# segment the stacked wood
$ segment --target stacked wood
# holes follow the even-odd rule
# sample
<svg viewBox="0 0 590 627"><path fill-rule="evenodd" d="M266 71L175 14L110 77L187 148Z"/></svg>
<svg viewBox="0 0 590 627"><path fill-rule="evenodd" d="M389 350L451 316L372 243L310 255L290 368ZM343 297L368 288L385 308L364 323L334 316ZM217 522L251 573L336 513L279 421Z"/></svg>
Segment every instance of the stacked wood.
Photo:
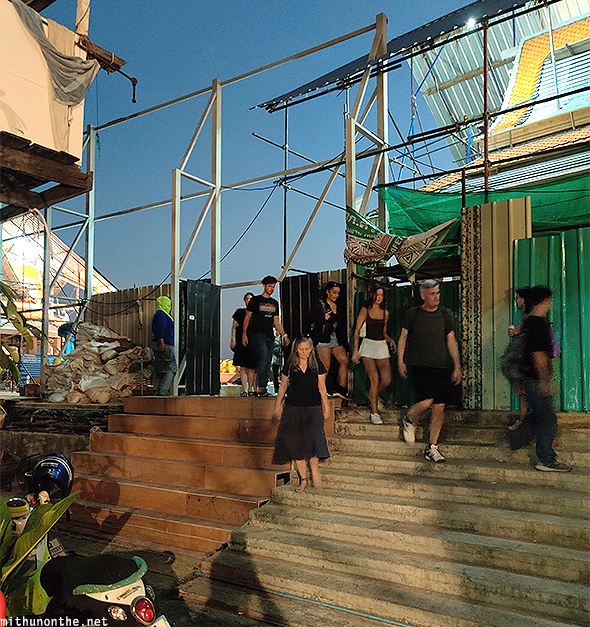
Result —
<svg viewBox="0 0 590 627"><path fill-rule="evenodd" d="M81 322L77 329L76 346L60 363L48 366L47 381L48 402L64 402L77 404L90 403L102 404L133 395L133 391L139 387L144 379L144 384L148 384L153 370L151 365L154 356L151 348L136 345L126 338L105 327Z"/></svg>

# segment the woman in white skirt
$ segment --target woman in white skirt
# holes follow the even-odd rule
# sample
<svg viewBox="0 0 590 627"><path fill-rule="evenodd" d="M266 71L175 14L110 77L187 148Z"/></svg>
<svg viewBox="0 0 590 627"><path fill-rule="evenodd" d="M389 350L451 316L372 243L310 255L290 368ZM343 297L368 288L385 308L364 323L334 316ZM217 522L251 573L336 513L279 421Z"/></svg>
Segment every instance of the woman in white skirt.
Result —
<svg viewBox="0 0 590 627"><path fill-rule="evenodd" d="M383 421L379 412L378 397L389 385L392 379L390 360L390 347L395 353L396 349L395 341L386 333L390 313L384 308L384 289L375 285L370 289L366 304L360 311L357 319L354 337L354 350L352 358L354 363L359 363L361 357L370 382L369 396L371 408L370 421L374 424L382 424ZM359 351L359 340L364 325L365 331Z"/></svg>

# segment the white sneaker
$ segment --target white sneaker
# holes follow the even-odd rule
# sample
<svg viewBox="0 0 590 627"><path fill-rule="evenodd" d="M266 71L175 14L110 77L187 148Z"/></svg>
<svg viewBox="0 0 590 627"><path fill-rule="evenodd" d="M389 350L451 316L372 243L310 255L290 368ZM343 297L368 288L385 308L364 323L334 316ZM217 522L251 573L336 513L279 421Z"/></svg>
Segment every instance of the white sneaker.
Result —
<svg viewBox="0 0 590 627"><path fill-rule="evenodd" d="M378 407L378 412L380 412L384 411L385 407L384 401L383 401L381 397L378 397L377 403Z"/></svg>
<svg viewBox="0 0 590 627"><path fill-rule="evenodd" d="M379 425L383 424L383 421L379 413L375 412L370 414L370 420L372 424Z"/></svg>
<svg viewBox="0 0 590 627"><path fill-rule="evenodd" d="M425 459L431 461L438 463L445 463L446 459L440 452L437 445L431 444L426 449L424 453Z"/></svg>
<svg viewBox="0 0 590 627"><path fill-rule="evenodd" d="M413 423L405 419L403 421L403 437L405 442L411 444L415 444L415 427Z"/></svg>

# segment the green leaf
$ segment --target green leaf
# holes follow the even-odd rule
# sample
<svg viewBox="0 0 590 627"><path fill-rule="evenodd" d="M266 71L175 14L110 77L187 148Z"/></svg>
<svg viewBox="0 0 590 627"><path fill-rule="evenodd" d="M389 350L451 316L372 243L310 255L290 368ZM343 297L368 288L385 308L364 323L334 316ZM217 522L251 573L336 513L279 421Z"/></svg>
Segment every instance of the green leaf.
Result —
<svg viewBox="0 0 590 627"><path fill-rule="evenodd" d="M4 564L7 560L9 551L13 542L12 516L4 498L0 498L0 564Z"/></svg>
<svg viewBox="0 0 590 627"><path fill-rule="evenodd" d="M0 350L0 367L3 369L8 369L11 373L13 379L17 384L20 379L20 372L17 365L15 361L11 359L10 355L5 352L6 347L3 344Z"/></svg>
<svg viewBox="0 0 590 627"><path fill-rule="evenodd" d="M17 299L18 295L17 294L10 286L3 282L0 282L0 294L4 295L6 298L13 301L13 300Z"/></svg>
<svg viewBox="0 0 590 627"><path fill-rule="evenodd" d="M26 531L18 538L14 546L10 559L2 568L0 581L4 587L9 576L19 564L23 562L29 554L57 522L74 501L78 498L80 491L79 491L61 500L44 511L38 520L37 526Z"/></svg>

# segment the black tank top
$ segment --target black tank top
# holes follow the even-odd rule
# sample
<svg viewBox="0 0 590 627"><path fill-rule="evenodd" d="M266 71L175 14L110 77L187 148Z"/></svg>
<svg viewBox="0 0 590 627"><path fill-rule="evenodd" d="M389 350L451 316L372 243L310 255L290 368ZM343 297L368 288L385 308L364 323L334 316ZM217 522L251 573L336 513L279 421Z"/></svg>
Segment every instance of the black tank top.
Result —
<svg viewBox="0 0 590 627"><path fill-rule="evenodd" d="M366 338L373 340L384 340L384 318L378 319L372 319L367 311L366 326Z"/></svg>

